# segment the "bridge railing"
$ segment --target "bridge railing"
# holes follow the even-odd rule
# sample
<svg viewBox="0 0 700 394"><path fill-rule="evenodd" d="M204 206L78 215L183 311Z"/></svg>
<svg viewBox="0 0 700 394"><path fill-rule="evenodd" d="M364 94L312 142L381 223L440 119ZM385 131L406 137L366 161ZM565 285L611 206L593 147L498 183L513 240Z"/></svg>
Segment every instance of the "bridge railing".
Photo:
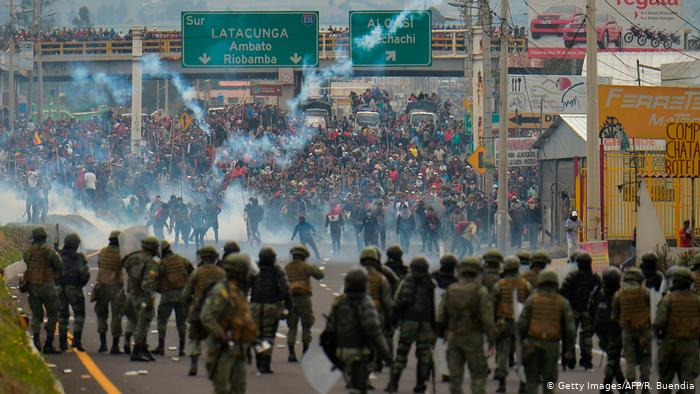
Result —
<svg viewBox="0 0 700 394"><path fill-rule="evenodd" d="M62 56L99 55L110 55L115 56L131 54L132 44L131 39L117 39L102 41L42 41L38 44L43 57ZM464 57L465 48L464 43L465 30L459 29L450 29L446 30L432 30L432 49L434 58ZM334 33L323 31L319 33L319 55L322 60L331 60L337 57L348 57L350 41L348 32ZM167 55L180 54L182 50L181 38L172 38L172 35L166 35L166 38L148 38L143 40L143 52ZM510 51L525 51L527 43L526 38L513 38L510 42ZM499 47L501 41L492 39L492 48L495 49Z"/></svg>

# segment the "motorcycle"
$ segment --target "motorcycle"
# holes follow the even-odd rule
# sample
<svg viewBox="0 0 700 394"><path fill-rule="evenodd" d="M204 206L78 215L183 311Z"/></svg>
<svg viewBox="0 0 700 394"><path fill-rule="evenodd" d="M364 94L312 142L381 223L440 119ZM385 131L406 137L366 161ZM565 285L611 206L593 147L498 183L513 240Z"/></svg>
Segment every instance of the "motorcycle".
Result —
<svg viewBox="0 0 700 394"><path fill-rule="evenodd" d="M637 40L639 46L644 46L647 42L649 40L653 40L656 35L656 33L653 29L653 27L646 27L648 28L643 28L641 33Z"/></svg>
<svg viewBox="0 0 700 394"><path fill-rule="evenodd" d="M640 27L636 25L632 25L630 29L631 30L624 34L624 42L628 44L632 42L634 38L638 38L642 35L642 31Z"/></svg>

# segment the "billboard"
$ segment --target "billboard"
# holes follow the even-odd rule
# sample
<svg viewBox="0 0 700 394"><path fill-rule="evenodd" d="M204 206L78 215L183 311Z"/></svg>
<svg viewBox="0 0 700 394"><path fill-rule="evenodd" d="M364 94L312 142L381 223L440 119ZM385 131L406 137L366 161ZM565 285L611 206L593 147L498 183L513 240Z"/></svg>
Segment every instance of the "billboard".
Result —
<svg viewBox="0 0 700 394"><path fill-rule="evenodd" d="M537 149L533 149L532 146L536 140L536 138L528 137L520 137L516 138L510 137L508 140L508 167L527 167L538 166L538 153ZM497 148L495 151L496 163L498 162L499 154ZM498 146L498 138L496 138L495 146Z"/></svg>
<svg viewBox="0 0 700 394"><path fill-rule="evenodd" d="M510 74L508 84L508 112L521 114L529 112L535 113L574 114L586 114L586 77L577 75L536 75ZM599 84L610 84L610 78L602 77L597 79Z"/></svg>
<svg viewBox="0 0 700 394"><path fill-rule="evenodd" d="M596 33L596 43L599 51L639 51L646 52L683 50L679 28L684 24L679 16L683 15L682 2L687 0L607 0L598 2L595 25ZM578 0L543 0L531 3L528 12L529 28L528 57L533 58L584 58L586 49L586 31L588 23L584 23L585 13L585 2Z"/></svg>
<svg viewBox="0 0 700 394"><path fill-rule="evenodd" d="M598 85L598 122L601 138L620 138L623 134L630 138L666 139L667 125L671 123L681 123L700 122L700 88L631 86L613 85Z"/></svg>

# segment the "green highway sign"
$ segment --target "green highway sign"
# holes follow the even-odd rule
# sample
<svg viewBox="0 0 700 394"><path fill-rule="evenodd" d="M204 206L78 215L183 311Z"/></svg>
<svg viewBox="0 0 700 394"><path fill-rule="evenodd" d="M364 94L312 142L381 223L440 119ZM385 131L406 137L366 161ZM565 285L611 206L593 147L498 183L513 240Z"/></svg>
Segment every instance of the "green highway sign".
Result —
<svg viewBox="0 0 700 394"><path fill-rule="evenodd" d="M249 12L227 11L221 12L194 11L181 13L182 51L182 67L217 68L243 68L266 67L274 68L287 67L318 66L319 18L318 11L297 11L271 12L255 11Z"/></svg>
<svg viewBox="0 0 700 394"><path fill-rule="evenodd" d="M432 66L432 43L431 24L432 16L430 10L414 10L412 11L350 11L349 20L351 44L350 49L353 65L357 67L421 67Z"/></svg>

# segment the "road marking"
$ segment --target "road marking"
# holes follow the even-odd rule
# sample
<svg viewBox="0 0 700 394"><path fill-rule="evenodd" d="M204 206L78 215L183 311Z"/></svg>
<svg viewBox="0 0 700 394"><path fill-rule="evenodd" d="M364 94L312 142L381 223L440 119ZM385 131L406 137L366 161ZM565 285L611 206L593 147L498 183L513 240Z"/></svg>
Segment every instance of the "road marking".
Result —
<svg viewBox="0 0 700 394"><path fill-rule="evenodd" d="M107 394L121 394L121 392L109 379L94 362L87 352L81 352L74 348L73 347L72 351L79 359L94 379L102 388ZM68 331L67 336L70 343L72 345L73 338L72 334Z"/></svg>
<svg viewBox="0 0 700 394"><path fill-rule="evenodd" d="M97 251L92 253L91 253L87 255L86 254L86 258L91 258L98 255L99 253L99 251Z"/></svg>

